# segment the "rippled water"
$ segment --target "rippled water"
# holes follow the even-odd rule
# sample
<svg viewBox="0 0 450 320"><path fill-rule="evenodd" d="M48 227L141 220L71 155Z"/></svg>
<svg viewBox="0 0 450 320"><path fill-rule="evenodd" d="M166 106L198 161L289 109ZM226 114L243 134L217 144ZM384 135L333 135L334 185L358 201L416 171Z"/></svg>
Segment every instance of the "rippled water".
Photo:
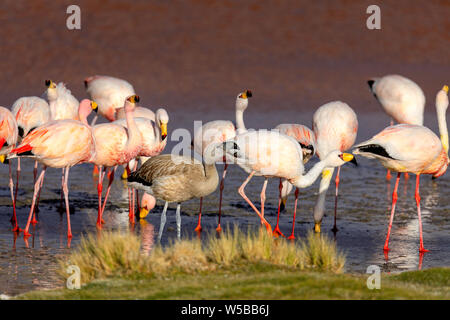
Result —
<svg viewBox="0 0 450 320"><path fill-rule="evenodd" d="M9 222L12 211L7 180L8 166L0 167L3 179L0 189L0 293L12 295L39 288L51 288L63 285L56 273L58 257L64 257L78 245L81 235L90 232L97 232L95 226L97 211L96 181L92 177L92 165L85 164L71 168L69 181L71 216L73 237L71 248L67 248L66 216L59 214L61 170L48 169L41 197L39 222L32 230L32 236L25 242L22 235L16 238ZM347 271L364 272L370 264L380 265L387 272L419 269L419 248L418 222L414 198L415 175L406 182L402 177L399 188L399 199L390 242L391 251L387 263L382 249L384 244L389 217L392 186L395 179L388 184L385 179L386 172L377 162L358 158L360 165L356 168L349 165L342 166L338 215L339 231L335 237L337 245L347 254ZM448 194L450 183L449 173L434 181L428 176L421 177L422 210L425 247L431 251L423 256L422 268L450 265L450 232L449 215L450 201ZM242 227L259 226L259 219L237 192L237 188L245 178L245 174L238 166L231 166L228 172L223 198L223 225L238 223ZM109 203L105 212L105 229L128 229L127 190L124 183L118 179L113 186ZM265 113L255 117L250 108L245 117L248 127L261 128L270 128L282 122L294 122L310 124L312 112L295 113L291 112ZM29 210L32 196L33 162L27 158L22 163L17 209L20 226L24 227ZM313 226L312 212L318 189L318 181L313 186L300 192L296 229L297 236L304 237ZM159 228L159 221L163 203L159 202L157 206L144 221L139 221L133 229L142 237L144 249L150 251ZM196 112L185 114L171 112L170 130L185 127L192 131L193 120L231 119L232 113L223 111L215 114L203 114ZM381 114L364 113L359 116L360 127L358 141L368 138L385 126L389 119ZM198 199L182 204L182 233L184 237L194 236L193 230L197 221ZM218 190L204 200L203 230L213 230L216 226L217 218ZM265 210L268 221L275 225L277 209L278 180L269 181ZM327 210L322 226L323 232L334 238L331 229L333 222L334 190L333 184L328 192ZM281 230L288 235L291 229L294 194L288 199L287 210L281 214ZM175 206L170 205L163 241L176 237ZM247 194L259 207L259 196L263 179L255 176L245 190ZM437 132L435 117L432 113L426 115L426 124ZM314 165L312 160L307 167ZM120 168L116 177L122 173Z"/></svg>

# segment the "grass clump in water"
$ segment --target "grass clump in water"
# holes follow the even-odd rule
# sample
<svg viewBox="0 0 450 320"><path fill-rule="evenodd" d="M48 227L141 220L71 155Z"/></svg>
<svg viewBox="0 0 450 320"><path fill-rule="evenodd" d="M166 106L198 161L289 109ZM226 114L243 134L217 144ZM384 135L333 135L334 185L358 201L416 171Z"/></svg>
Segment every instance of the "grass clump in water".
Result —
<svg viewBox="0 0 450 320"><path fill-rule="evenodd" d="M229 269L234 268L249 267L260 263L300 270L313 270L333 272L338 273L343 271L345 260L344 255L338 251L334 242L322 235L309 234L304 241L290 242L282 238L274 238L265 232L259 232L249 231L245 234L237 226L232 230L226 230L218 237L210 233L203 242L197 239L174 241L165 247L155 246L149 255L142 254L140 239L134 234L128 233L104 232L100 238L89 236L83 238L78 249L70 255L69 261L61 261L62 273L66 276L65 270L68 264L77 265L80 269L83 283L96 279L118 276L122 277L139 276L163 276L173 274L193 274L211 271L221 268Z"/></svg>

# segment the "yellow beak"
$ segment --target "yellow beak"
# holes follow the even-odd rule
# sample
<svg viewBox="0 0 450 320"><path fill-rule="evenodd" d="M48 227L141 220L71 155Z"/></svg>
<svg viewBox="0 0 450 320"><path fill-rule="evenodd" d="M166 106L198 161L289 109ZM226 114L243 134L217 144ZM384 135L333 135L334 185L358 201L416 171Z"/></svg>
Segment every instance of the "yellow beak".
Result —
<svg viewBox="0 0 450 320"><path fill-rule="evenodd" d="M6 157L6 155L2 154L4 155L0 155L0 161L1 163L5 163Z"/></svg>
<svg viewBox="0 0 450 320"><path fill-rule="evenodd" d="M315 225L314 230L316 233L320 233L321 231L321 223L319 222L317 223L316 221Z"/></svg>
<svg viewBox="0 0 450 320"><path fill-rule="evenodd" d="M124 181L125 180L128 178L127 170L125 169L121 177Z"/></svg>
<svg viewBox="0 0 450 320"><path fill-rule="evenodd" d="M167 123L161 123L161 137L163 141L167 136Z"/></svg>
<svg viewBox="0 0 450 320"><path fill-rule="evenodd" d="M449 88L447 85L444 85L442 89L444 91L448 94Z"/></svg>
<svg viewBox="0 0 450 320"><path fill-rule="evenodd" d="M91 104L92 110L95 112L99 111L98 110L98 104L94 101L92 101Z"/></svg>
<svg viewBox="0 0 450 320"><path fill-rule="evenodd" d="M354 159L354 155L349 153L343 153L342 156L343 161L348 162Z"/></svg>
<svg viewBox="0 0 450 320"><path fill-rule="evenodd" d="M139 216L140 216L140 219L142 219L146 218L147 214L148 216L149 210L145 208L141 208Z"/></svg>

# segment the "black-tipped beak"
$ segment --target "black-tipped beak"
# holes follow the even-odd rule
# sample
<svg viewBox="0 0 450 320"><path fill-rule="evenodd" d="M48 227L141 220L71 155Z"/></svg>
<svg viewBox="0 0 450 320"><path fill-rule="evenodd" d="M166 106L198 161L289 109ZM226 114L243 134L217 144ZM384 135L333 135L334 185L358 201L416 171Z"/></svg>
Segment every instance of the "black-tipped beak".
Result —
<svg viewBox="0 0 450 320"><path fill-rule="evenodd" d="M373 80L368 80L367 82L371 90L372 90L373 86L373 84L376 82Z"/></svg>
<svg viewBox="0 0 450 320"><path fill-rule="evenodd" d="M246 90L246 94L248 98L252 97L252 92L250 90Z"/></svg>
<svg viewBox="0 0 450 320"><path fill-rule="evenodd" d="M348 162L352 163L354 166L358 166L358 164L356 160L356 157L352 157L354 158Z"/></svg>
<svg viewBox="0 0 450 320"><path fill-rule="evenodd" d="M45 86L48 87L50 86L51 82L51 80L45 80Z"/></svg>

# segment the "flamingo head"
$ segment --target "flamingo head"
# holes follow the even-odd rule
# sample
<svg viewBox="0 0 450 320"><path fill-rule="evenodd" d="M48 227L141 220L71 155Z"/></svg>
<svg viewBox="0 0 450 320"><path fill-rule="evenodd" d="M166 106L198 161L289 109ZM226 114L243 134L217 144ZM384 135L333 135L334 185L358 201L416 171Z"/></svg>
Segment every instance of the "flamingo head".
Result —
<svg viewBox="0 0 450 320"><path fill-rule="evenodd" d="M156 121L161 131L161 140L163 141L167 136L167 126L169 121L169 117L167 112L165 109L161 108L156 111Z"/></svg>
<svg viewBox="0 0 450 320"><path fill-rule="evenodd" d="M135 108L137 103L140 101L140 97L137 95L130 95L132 96L128 96L125 101L124 108L125 112L130 112L134 111Z"/></svg>
<svg viewBox="0 0 450 320"><path fill-rule="evenodd" d="M248 98L252 97L252 92L249 90L245 90L245 91L240 93L237 97L236 104L236 109L242 111L244 111L248 106Z"/></svg>
<svg viewBox="0 0 450 320"><path fill-rule="evenodd" d="M155 207L156 203L156 199L152 196L146 193L144 193L141 199L141 208L140 213L139 215L140 219L145 219L149 212L150 211Z"/></svg>

